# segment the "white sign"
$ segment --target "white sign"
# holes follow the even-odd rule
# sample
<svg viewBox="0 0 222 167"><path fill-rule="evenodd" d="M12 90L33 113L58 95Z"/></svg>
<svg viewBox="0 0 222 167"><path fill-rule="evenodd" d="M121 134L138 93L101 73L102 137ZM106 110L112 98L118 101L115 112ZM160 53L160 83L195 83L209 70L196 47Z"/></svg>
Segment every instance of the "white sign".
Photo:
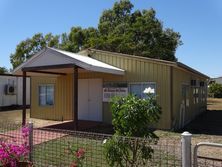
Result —
<svg viewBox="0 0 222 167"><path fill-rule="evenodd" d="M127 96L128 92L128 88L117 88L114 87L110 88L103 88L103 102L108 102L110 101L112 97L117 96L123 96L121 97L126 96Z"/></svg>

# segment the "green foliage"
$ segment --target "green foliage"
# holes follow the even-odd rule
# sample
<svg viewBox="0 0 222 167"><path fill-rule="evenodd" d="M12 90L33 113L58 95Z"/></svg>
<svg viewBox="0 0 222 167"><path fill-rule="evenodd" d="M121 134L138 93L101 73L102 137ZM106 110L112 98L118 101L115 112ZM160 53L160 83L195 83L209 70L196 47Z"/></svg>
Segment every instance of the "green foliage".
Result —
<svg viewBox="0 0 222 167"><path fill-rule="evenodd" d="M72 27L70 33L67 35L66 33L62 34L62 41L60 45L60 48L64 50L74 52L78 52L83 49L90 48L94 40L98 35L98 33L97 29L90 27L86 29L82 29L81 27Z"/></svg>
<svg viewBox="0 0 222 167"><path fill-rule="evenodd" d="M209 92L210 94L214 94L214 97L217 98L222 98L222 85L217 83L213 83L209 85Z"/></svg>
<svg viewBox="0 0 222 167"><path fill-rule="evenodd" d="M116 166L126 166L125 162L124 162L129 156L128 147L129 146L125 144L121 137L115 136L113 136L112 139L110 139L106 142L104 147L106 152L106 157L107 161L110 166L114 166L116 163Z"/></svg>
<svg viewBox="0 0 222 167"><path fill-rule="evenodd" d="M70 145L70 144L69 142L69 146L68 150L69 152L73 157L73 161L70 166L71 167L83 167L84 162L83 162L85 158L85 149L81 148L75 149L75 146Z"/></svg>
<svg viewBox="0 0 222 167"><path fill-rule="evenodd" d="M112 9L105 10L102 15L98 27L100 34L101 34L93 47L103 50L105 50L123 53L136 55L167 60L176 61L175 52L177 47L182 44L180 40L180 34L175 32L171 29L168 28L164 29L161 21L156 18L156 13L154 9L139 11L132 12L133 6L129 0L123 0L115 3Z"/></svg>
<svg viewBox="0 0 222 167"><path fill-rule="evenodd" d="M156 98L154 94L149 93L147 99L139 99L138 97L131 95L126 96L128 97L115 97L112 102L112 113L113 121L112 121L115 131L115 135L105 143L105 147L106 159L110 166L140 166L146 164L148 160L152 157L153 150L150 145L150 143L155 143L158 141L158 137L154 134L152 129L150 128L153 124L157 123L160 117L161 111L161 107L157 103ZM129 137L141 137L139 138L128 138ZM122 137L122 136L126 136L127 138ZM143 141L140 139L144 139Z"/></svg>
<svg viewBox="0 0 222 167"><path fill-rule="evenodd" d="M119 135L127 136L132 137L149 137L150 135L154 135L152 131L150 129L151 126L159 120L160 116L161 109L159 105L157 104L156 97L153 95L151 93L147 99L141 99L133 95L129 95L126 97L115 97L112 103L112 123L114 127L116 134Z"/></svg>
<svg viewBox="0 0 222 167"><path fill-rule="evenodd" d="M123 136L114 135L111 139L107 140L108 141L104 144L105 152L106 159L110 167L111 166L118 166L122 167L129 166L135 167L133 166L147 166L148 162L152 157L153 152L154 152L150 144L153 141L157 142L157 138L149 141L147 138L143 140L141 139L127 138L121 137Z"/></svg>
<svg viewBox="0 0 222 167"><path fill-rule="evenodd" d="M7 68L5 67L0 67L0 74L7 74L9 72Z"/></svg>
<svg viewBox="0 0 222 167"><path fill-rule="evenodd" d="M29 38L21 42L16 46L16 50L15 53L11 54L10 59L11 65L12 63L13 68L15 68L28 59L43 49L47 46L52 47L58 47L59 41L59 36L55 36L50 33L45 35L44 37L42 33L37 33L31 38Z"/></svg>
<svg viewBox="0 0 222 167"><path fill-rule="evenodd" d="M40 33L34 35L33 37L21 42L17 45L15 53L11 54L11 63L14 68L32 56L37 52L46 46L59 48L67 51L78 52L83 49L92 48L115 52L116 52L154 58L167 60L176 61L175 52L177 47L183 43L180 40L180 34L169 28L164 28L162 22L156 18L156 13L154 9L144 10L140 11L140 10L133 11L133 4L128 0L121 0L114 3L113 8L104 10L99 21L98 28L88 27L90 28L72 27L70 32L61 34L60 36L56 35L55 36L50 33L44 36Z"/></svg>

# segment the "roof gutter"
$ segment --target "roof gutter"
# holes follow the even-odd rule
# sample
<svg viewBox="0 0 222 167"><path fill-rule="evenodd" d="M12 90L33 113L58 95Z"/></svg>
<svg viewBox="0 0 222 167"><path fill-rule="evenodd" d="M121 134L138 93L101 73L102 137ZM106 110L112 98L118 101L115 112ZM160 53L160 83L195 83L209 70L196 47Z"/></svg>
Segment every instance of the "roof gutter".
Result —
<svg viewBox="0 0 222 167"><path fill-rule="evenodd" d="M180 62L177 62L177 67L183 68L184 69L193 73L201 76L205 78L209 79L210 77L192 68Z"/></svg>

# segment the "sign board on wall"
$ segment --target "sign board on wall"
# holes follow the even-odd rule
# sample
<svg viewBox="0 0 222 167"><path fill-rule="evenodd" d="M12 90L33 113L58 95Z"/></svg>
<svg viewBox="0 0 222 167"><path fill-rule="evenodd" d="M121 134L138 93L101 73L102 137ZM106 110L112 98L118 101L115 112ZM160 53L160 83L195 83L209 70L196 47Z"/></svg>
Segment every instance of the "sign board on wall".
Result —
<svg viewBox="0 0 222 167"><path fill-rule="evenodd" d="M110 101L112 97L117 96L127 96L128 92L128 88L126 87L105 87L107 88L103 88L103 102L108 102Z"/></svg>

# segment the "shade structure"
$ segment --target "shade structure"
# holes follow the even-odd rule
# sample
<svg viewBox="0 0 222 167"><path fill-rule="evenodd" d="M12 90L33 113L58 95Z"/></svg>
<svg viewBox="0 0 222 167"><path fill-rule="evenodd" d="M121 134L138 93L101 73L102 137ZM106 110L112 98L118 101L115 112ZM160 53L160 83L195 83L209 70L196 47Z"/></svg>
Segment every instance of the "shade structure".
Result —
<svg viewBox="0 0 222 167"><path fill-rule="evenodd" d="M92 58L91 57L60 50L48 47L38 53L16 68L14 69L13 73L16 74L22 74L22 71L32 72L35 71L41 71L46 70L49 72L54 72L52 71L56 69L67 68L71 68L75 66L77 66L83 69L90 71L106 73L117 75L124 75L125 71L124 70L105 63Z"/></svg>

